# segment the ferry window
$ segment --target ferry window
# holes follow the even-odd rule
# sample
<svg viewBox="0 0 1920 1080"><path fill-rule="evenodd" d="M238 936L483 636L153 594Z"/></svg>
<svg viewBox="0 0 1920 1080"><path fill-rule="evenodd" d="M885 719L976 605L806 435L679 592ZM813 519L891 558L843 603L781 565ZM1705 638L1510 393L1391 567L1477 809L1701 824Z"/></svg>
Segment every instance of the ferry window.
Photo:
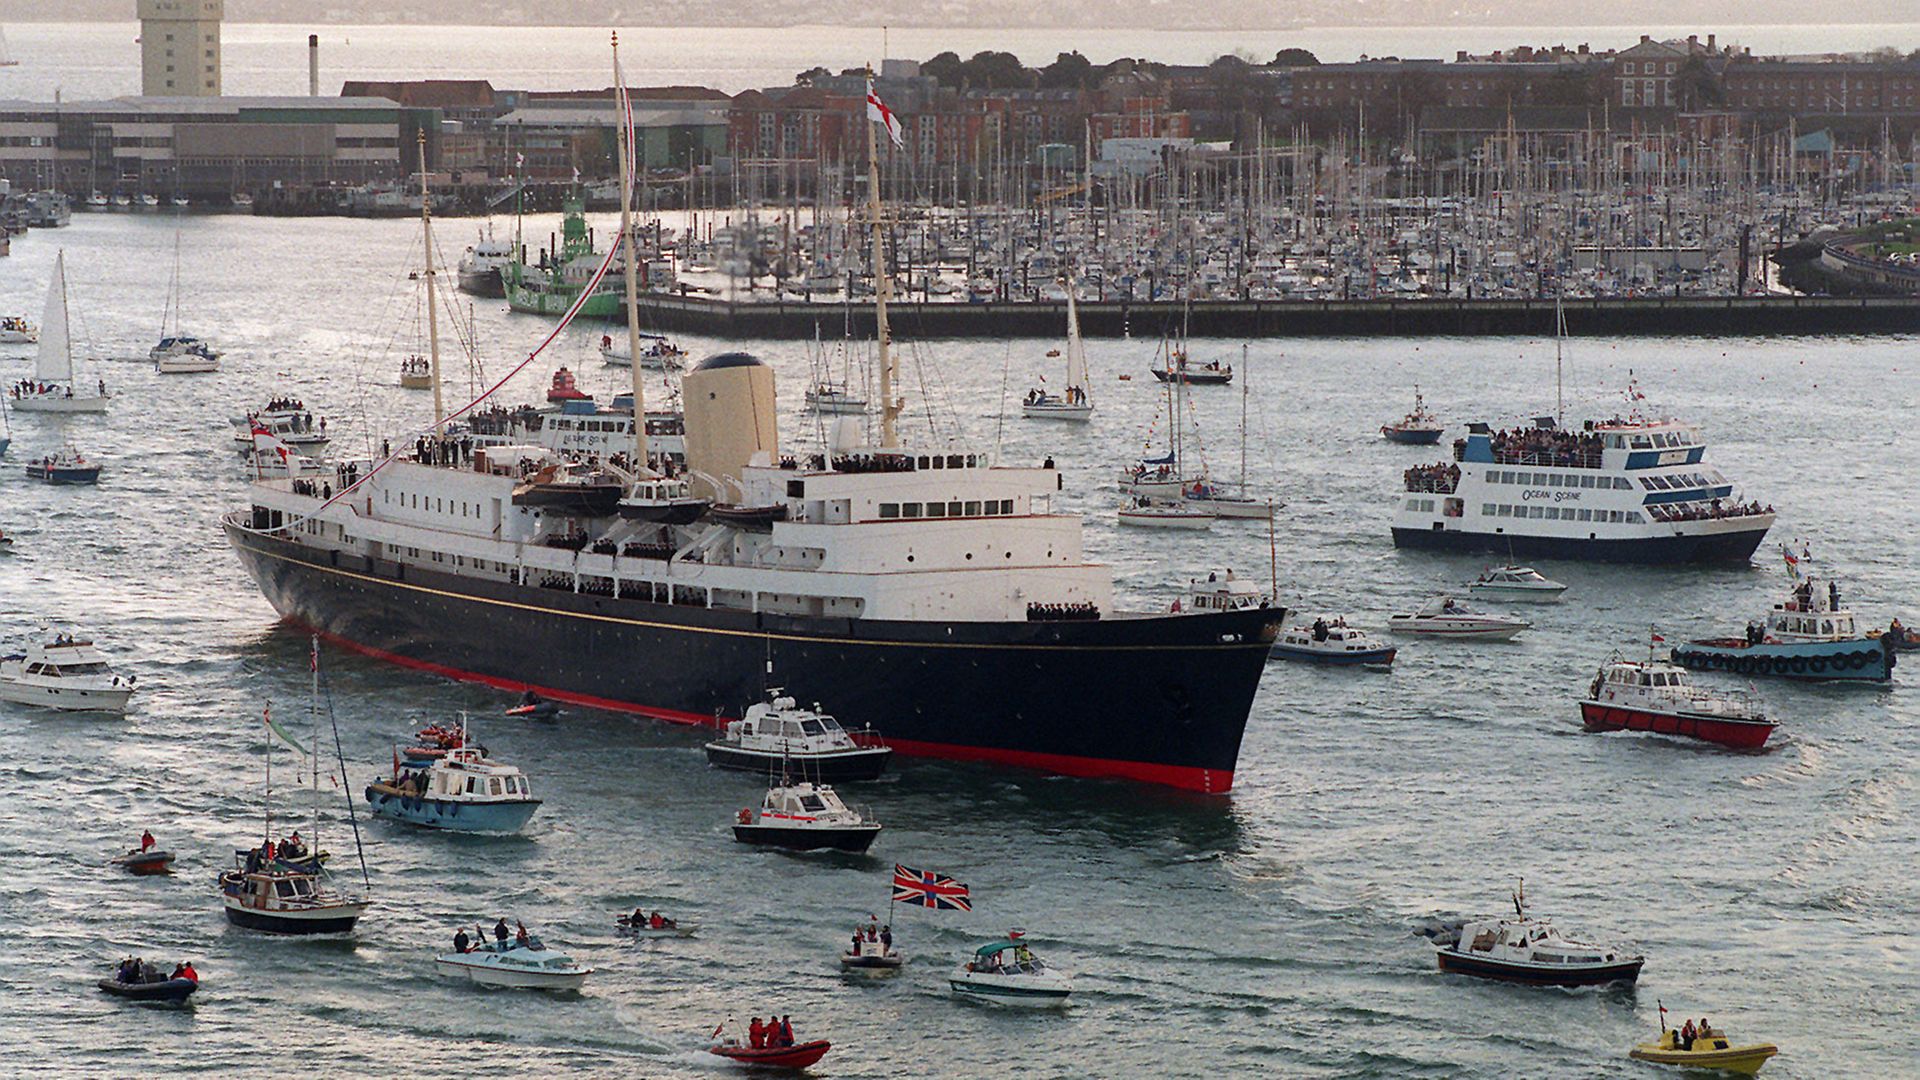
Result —
<svg viewBox="0 0 1920 1080"><path fill-rule="evenodd" d="M1612 477L1613 482L1612 486L1616 489L1625 490L1631 490L1631 484L1626 477Z"/></svg>
<svg viewBox="0 0 1920 1080"><path fill-rule="evenodd" d="M969 501L965 503L965 516L972 517L980 516L981 504L979 501Z"/></svg>
<svg viewBox="0 0 1920 1080"><path fill-rule="evenodd" d="M1590 475L1583 475L1579 477L1581 487L1586 488L1592 488L1594 485L1594 478Z"/></svg>
<svg viewBox="0 0 1920 1080"><path fill-rule="evenodd" d="M1592 521L1592 511L1584 508L1577 511L1577 519L1581 521Z"/></svg>
<svg viewBox="0 0 1920 1080"><path fill-rule="evenodd" d="M1644 523L1645 518L1637 511L1629 511L1624 514L1626 522L1638 524Z"/></svg>
<svg viewBox="0 0 1920 1080"><path fill-rule="evenodd" d="M929 461L928 457L924 455L920 455L917 459L917 467L922 470L929 468Z"/></svg>
<svg viewBox="0 0 1920 1080"><path fill-rule="evenodd" d="M1499 517L1510 517L1512 513L1512 506L1503 504L1498 506L1497 513Z"/></svg>
<svg viewBox="0 0 1920 1080"><path fill-rule="evenodd" d="M959 468L963 467L963 455L954 454L947 457L947 468Z"/></svg>
<svg viewBox="0 0 1920 1080"><path fill-rule="evenodd" d="M917 518L921 517L921 504L916 502L902 503L899 511L902 518Z"/></svg>
<svg viewBox="0 0 1920 1080"><path fill-rule="evenodd" d="M879 507L879 517L883 519L893 519L899 517L900 509L899 504L893 503L882 503Z"/></svg>
<svg viewBox="0 0 1920 1080"><path fill-rule="evenodd" d="M1559 507L1546 507L1544 517L1549 520L1558 520L1561 515Z"/></svg>
<svg viewBox="0 0 1920 1080"><path fill-rule="evenodd" d="M1483 516L1491 517L1496 515L1495 504L1483 504L1481 514Z"/></svg>
<svg viewBox="0 0 1920 1080"><path fill-rule="evenodd" d="M955 501L947 504L947 516L956 517L963 516L964 506L962 502Z"/></svg>
<svg viewBox="0 0 1920 1080"><path fill-rule="evenodd" d="M1547 476L1543 473L1532 473L1532 485L1538 487L1543 487L1547 485Z"/></svg>
<svg viewBox="0 0 1920 1080"><path fill-rule="evenodd" d="M936 469L943 468L945 459L941 456L935 454L931 459L932 467Z"/></svg>
<svg viewBox="0 0 1920 1080"><path fill-rule="evenodd" d="M1010 499L1001 501L1002 513L1010 515L1014 513L1014 501Z"/></svg>
<svg viewBox="0 0 1920 1080"><path fill-rule="evenodd" d="M1531 519L1540 519L1544 517L1544 506L1535 505L1528 508L1529 512L1527 516Z"/></svg>

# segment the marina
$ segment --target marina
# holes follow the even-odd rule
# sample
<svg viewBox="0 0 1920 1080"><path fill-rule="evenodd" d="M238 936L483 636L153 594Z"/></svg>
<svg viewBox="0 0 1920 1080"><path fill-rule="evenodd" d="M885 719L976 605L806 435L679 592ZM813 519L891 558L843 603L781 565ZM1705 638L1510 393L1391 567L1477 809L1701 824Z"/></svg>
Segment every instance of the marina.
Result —
<svg viewBox="0 0 1920 1080"><path fill-rule="evenodd" d="M927 335L894 305L887 350L854 334L829 366L845 318L801 334L740 338L673 329L685 365L607 365L608 337L639 358L661 323L575 323L453 293L456 257L419 261L420 221L89 213L7 259L0 311L41 311L57 266L87 267L81 382L111 380L113 408L80 416L12 409L0 472L0 654L126 682L116 710L70 713L10 699L0 661L2 918L31 930L42 963L0 981L42 1051L79 1072L193 1054L212 1071L258 1069L258 1032L294 1028L326 1068L694 1077L772 1065L856 1078L971 1069L1010 1052L1044 1075L1601 1075L1707 1065L1783 1077L1903 1075L1914 1055L1900 951L1914 919L1911 774L1920 710L1903 652L1920 585L1911 472L1920 389L1911 336L1667 336L1598 329L1562 358L1552 319L1510 338L1228 337L1199 327L1178 346L1225 385L1186 387L1166 364L1178 324L1063 346L1068 317L991 339ZM194 326L219 329L219 369L177 379L146 355L176 244L187 266L219 260L247 289L183 288ZM1608 685L1653 699L1736 701L1760 657L1788 665L1737 708L1673 710L1767 729L1743 754L1704 734L1586 713ZM1621 543L1733 534L1711 558L1623 558L1565 543L1598 506ZM1403 541L1511 506L1576 510L1468 547ZM971 889L969 904L888 906L886 945L848 945L847 926L875 924L891 866L894 886ZM385 337L413 283L439 295L445 354ZM1141 498L1210 520L1207 530L1128 527L1119 473L1140 460ZM73 444L111 464L100 484L42 484L28 471ZM1415 388L1446 430L1437 449L1382 437ZM1578 932L1497 908L1498 884L1522 874ZM1193 478L1239 473L1227 492L1265 512L1237 518L1187 506ZM1097 411L1030 420L1027 392L1081 384ZM35 377L42 341L0 345L0 385ZM793 1045L750 1040L747 1021L790 1015ZM505 380L447 441L423 432ZM1662 1000L1714 1016L1682 1034ZM1612 653L1658 635L1644 662Z"/></svg>

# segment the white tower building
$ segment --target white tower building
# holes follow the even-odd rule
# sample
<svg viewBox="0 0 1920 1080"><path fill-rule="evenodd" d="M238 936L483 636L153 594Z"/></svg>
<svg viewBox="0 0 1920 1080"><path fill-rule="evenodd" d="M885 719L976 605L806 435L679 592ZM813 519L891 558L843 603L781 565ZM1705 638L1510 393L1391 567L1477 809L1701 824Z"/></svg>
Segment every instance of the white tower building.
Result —
<svg viewBox="0 0 1920 1080"><path fill-rule="evenodd" d="M141 24L143 96L217 96L221 95L220 22L223 16L223 0L137 0L137 11Z"/></svg>

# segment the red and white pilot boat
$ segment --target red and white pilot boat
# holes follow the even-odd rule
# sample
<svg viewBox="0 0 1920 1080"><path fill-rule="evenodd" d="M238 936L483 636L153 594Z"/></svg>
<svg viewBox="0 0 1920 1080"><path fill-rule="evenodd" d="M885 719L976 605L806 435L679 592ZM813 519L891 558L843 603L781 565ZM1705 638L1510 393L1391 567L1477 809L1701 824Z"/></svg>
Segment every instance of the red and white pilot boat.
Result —
<svg viewBox="0 0 1920 1080"><path fill-rule="evenodd" d="M1644 731L1692 738L1742 750L1761 750L1776 727L1751 700L1736 695L1715 693L1690 685L1686 669L1658 660L1634 661L1615 658L1602 665L1580 706L1585 727L1592 731Z"/></svg>

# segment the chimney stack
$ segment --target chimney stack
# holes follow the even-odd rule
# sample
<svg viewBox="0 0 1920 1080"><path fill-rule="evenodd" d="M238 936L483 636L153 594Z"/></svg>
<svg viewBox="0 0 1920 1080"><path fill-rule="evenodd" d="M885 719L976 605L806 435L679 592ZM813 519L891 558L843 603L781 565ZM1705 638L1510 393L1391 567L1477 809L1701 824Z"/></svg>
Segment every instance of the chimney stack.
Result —
<svg viewBox="0 0 1920 1080"><path fill-rule="evenodd" d="M319 97L319 40L317 34L310 34L308 39L309 55L309 93L311 97Z"/></svg>
<svg viewBox="0 0 1920 1080"><path fill-rule="evenodd" d="M1710 32L1707 37L1707 50L1710 54L1716 51L1716 34Z"/></svg>

